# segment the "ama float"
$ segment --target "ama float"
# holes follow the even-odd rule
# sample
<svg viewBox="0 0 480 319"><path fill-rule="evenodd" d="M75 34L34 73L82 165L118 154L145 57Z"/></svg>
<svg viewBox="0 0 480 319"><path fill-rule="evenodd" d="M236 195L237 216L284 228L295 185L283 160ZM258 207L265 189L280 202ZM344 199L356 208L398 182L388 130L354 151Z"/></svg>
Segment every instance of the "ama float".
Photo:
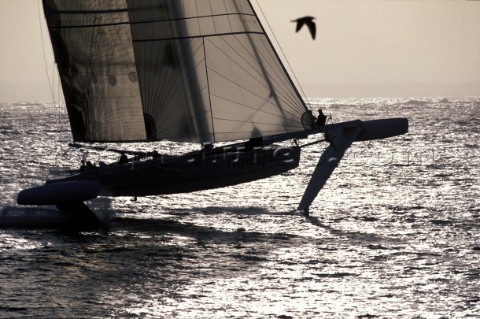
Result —
<svg viewBox="0 0 480 319"><path fill-rule="evenodd" d="M199 143L200 149L173 156L156 152L122 152L123 161L92 167L86 166L71 176L47 181L44 185L20 191L17 202L23 205L56 205L61 211L71 214L93 214L83 202L101 196L145 196L189 192L228 186L252 181L283 173L298 166L302 147L297 141L318 133L329 144L320 158L297 209L307 212L311 204L353 142L386 138L406 133L408 129L408 119L398 118L363 121L359 120L318 126L276 52L249 0L113 0L105 1L83 0L43 0L43 5L69 118L74 144L98 142L112 143L174 141L180 143ZM277 143L293 139L294 146L286 148ZM133 159L124 158L126 154L134 155Z"/></svg>

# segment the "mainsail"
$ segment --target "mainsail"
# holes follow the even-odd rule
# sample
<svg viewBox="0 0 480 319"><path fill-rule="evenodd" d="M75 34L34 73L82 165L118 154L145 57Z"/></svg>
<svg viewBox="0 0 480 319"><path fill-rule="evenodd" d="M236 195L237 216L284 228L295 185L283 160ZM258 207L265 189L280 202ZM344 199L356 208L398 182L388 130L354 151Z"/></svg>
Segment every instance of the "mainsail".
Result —
<svg viewBox="0 0 480 319"><path fill-rule="evenodd" d="M249 1L244 0L43 0L45 12L64 93L74 141L113 141L117 142L167 140L198 142L217 142L273 135L304 130L301 120L307 109L274 50Z"/></svg>

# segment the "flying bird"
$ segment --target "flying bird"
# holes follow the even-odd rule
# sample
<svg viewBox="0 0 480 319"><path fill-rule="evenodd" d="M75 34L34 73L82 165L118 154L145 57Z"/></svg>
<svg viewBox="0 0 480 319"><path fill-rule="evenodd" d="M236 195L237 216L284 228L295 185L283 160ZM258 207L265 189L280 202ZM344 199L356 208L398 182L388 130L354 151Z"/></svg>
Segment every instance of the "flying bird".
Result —
<svg viewBox="0 0 480 319"><path fill-rule="evenodd" d="M297 23L296 28L296 32L300 32L298 31L304 26L302 25L307 25L313 39L315 39L316 33L316 26L314 21L315 17L310 16L305 16L291 21Z"/></svg>

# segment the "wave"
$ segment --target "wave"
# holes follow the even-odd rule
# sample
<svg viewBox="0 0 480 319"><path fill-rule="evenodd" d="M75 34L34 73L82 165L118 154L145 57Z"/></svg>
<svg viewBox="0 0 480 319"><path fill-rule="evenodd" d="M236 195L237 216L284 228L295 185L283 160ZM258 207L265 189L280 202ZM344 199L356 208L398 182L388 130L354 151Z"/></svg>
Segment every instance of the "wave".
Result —
<svg viewBox="0 0 480 319"><path fill-rule="evenodd" d="M4 206L0 214L0 228L31 228L35 229L46 228L63 229L72 227L72 221L67 214L61 212L53 206L41 207L26 207ZM106 224L106 223L110 222L114 215L109 212L102 211L96 214L100 221Z"/></svg>
<svg viewBox="0 0 480 319"><path fill-rule="evenodd" d="M31 228L58 227L67 224L67 218L54 208L23 208L12 206L5 206L0 213L0 227L7 228Z"/></svg>

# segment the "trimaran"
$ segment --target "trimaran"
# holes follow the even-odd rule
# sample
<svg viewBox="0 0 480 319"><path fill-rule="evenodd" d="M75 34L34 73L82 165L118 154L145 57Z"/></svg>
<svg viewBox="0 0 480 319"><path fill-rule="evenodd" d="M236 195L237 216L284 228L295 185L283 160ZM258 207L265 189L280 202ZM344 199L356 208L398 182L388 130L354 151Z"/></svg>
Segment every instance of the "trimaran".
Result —
<svg viewBox="0 0 480 319"><path fill-rule="evenodd" d="M112 163L93 168L85 167L72 176L48 181L43 185L21 191L16 199L20 205L55 205L62 211L72 216L95 216L83 202L100 196L142 196L188 192L228 186L260 179L283 173L299 165L301 146L284 147L274 144L282 141L302 139L314 134L324 134L329 145L321 156L298 207L305 212L353 142L385 138L407 133L408 119L396 118L367 121L354 121L318 126L276 52L249 0L43 0L43 5L69 118L74 142L152 142L167 140L183 143L201 143L202 149L175 156L156 153L133 152L138 160ZM215 143L233 141L230 145L215 148Z"/></svg>

